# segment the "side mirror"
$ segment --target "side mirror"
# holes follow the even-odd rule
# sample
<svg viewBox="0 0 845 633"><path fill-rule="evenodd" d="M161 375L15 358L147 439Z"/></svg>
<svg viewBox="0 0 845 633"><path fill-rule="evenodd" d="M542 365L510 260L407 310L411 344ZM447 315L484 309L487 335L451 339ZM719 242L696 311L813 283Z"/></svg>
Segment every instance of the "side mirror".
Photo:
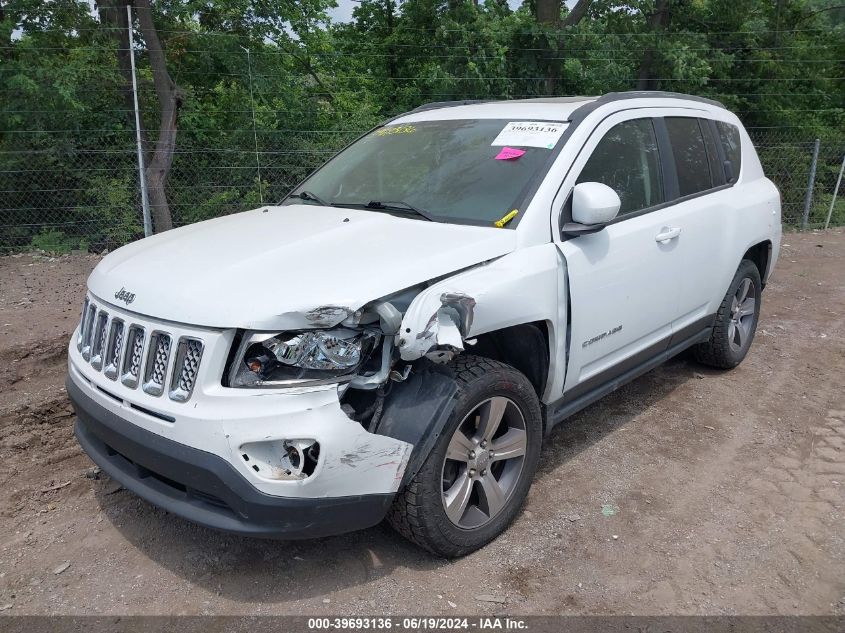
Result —
<svg viewBox="0 0 845 633"><path fill-rule="evenodd" d="M572 222L564 224L561 228L562 236L571 237L595 233L604 229L606 224L615 218L621 206L621 201L617 193L611 188L606 185L595 182L578 183L574 188L571 200L572 207Z"/></svg>
<svg viewBox="0 0 845 633"><path fill-rule="evenodd" d="M616 217L621 207L621 201L617 193L607 185L595 182L584 182L576 185L573 190L572 217L574 222L586 225L606 224Z"/></svg>

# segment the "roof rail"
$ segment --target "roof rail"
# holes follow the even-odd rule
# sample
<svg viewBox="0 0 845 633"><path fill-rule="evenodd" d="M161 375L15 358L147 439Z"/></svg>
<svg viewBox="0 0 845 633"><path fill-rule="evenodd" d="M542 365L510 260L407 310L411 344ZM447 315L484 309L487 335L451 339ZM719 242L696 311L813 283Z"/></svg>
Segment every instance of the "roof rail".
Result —
<svg viewBox="0 0 845 633"><path fill-rule="evenodd" d="M726 107L719 101L703 97L667 91L626 91L624 92L612 92L604 94L593 100L587 101L581 106L572 112L571 117L582 118L602 105L617 101L641 98L671 98L698 102L722 108ZM399 115L390 120L414 113L443 108L488 103L494 100L477 99L479 100L464 100L431 102Z"/></svg>
<svg viewBox="0 0 845 633"><path fill-rule="evenodd" d="M613 92L607 93L599 97L593 104L598 105L614 101L639 98L672 98L700 102L719 107L725 108L724 104L718 101L704 97L667 91L626 91L622 92Z"/></svg>
<svg viewBox="0 0 845 633"><path fill-rule="evenodd" d="M403 114L415 113L430 110L449 107L487 103L491 100L480 100L467 100L447 101L433 102L422 105Z"/></svg>

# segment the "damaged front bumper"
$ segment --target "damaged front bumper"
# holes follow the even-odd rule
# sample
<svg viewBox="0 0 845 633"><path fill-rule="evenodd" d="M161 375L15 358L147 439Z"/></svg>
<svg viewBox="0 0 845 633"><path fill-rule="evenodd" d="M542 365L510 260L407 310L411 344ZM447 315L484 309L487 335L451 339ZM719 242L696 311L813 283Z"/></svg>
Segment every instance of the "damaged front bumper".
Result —
<svg viewBox="0 0 845 633"><path fill-rule="evenodd" d="M413 446L407 442L369 432L350 418L341 410L336 386L288 393L250 393L205 383L186 406L159 399L155 413L138 393L124 394L118 383L99 384L102 375L80 361L76 347L71 345L67 389L77 413L75 433L85 452L109 475L135 494L170 512L207 527L246 535L279 538L311 538L364 529L382 521L401 483ZM315 446L311 468L291 462L290 446Z"/></svg>

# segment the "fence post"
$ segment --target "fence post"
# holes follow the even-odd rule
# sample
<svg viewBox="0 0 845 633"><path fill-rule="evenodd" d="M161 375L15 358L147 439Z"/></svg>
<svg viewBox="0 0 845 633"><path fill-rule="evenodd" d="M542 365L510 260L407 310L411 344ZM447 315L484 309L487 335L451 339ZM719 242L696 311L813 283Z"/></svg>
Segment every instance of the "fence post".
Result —
<svg viewBox="0 0 845 633"><path fill-rule="evenodd" d="M843 171L845 171L845 154L843 154L843 158L842 162L836 183L833 193L832 199L829 210L824 227L827 231L830 222L837 197L839 188L842 180L843 175Z"/></svg>
<svg viewBox="0 0 845 633"><path fill-rule="evenodd" d="M149 206L146 182L142 143L140 118L135 65L133 37L132 27L133 23L131 8L132 4L127 4L126 8L127 12L127 21L129 49L131 66L136 132L137 156L142 205L144 232L146 238L152 235L152 224Z"/></svg>
<svg viewBox="0 0 845 633"><path fill-rule="evenodd" d="M257 135L255 113L255 107L253 91L253 84L251 66L251 52L249 48L241 46L242 49L246 51L248 62L249 85L250 91L250 97L254 143L259 192L260 204L263 205L263 196L261 176L261 169L259 155L259 149L257 139Z"/></svg>
<svg viewBox="0 0 845 633"><path fill-rule="evenodd" d="M816 139L814 145L813 153L811 162L807 189L805 197L802 224L802 229L806 229L809 221L809 214L812 200L816 170L820 146L820 139Z"/></svg>

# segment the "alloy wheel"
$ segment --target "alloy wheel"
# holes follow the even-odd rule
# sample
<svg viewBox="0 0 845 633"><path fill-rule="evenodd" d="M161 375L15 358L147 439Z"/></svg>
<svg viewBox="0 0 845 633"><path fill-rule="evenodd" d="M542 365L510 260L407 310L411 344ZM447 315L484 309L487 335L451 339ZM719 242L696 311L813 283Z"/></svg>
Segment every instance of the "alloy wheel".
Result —
<svg viewBox="0 0 845 633"><path fill-rule="evenodd" d="M740 283L732 299L730 320L728 328L728 338L731 349L736 352L742 351L747 344L753 332L757 297L756 287L752 279L745 277Z"/></svg>
<svg viewBox="0 0 845 633"><path fill-rule="evenodd" d="M442 470L442 500L447 516L454 525L466 529L474 529L485 525L501 512L516 488L520 478L527 448L527 434L524 416L518 406L509 398L498 396L480 402L458 425L448 446Z"/></svg>

